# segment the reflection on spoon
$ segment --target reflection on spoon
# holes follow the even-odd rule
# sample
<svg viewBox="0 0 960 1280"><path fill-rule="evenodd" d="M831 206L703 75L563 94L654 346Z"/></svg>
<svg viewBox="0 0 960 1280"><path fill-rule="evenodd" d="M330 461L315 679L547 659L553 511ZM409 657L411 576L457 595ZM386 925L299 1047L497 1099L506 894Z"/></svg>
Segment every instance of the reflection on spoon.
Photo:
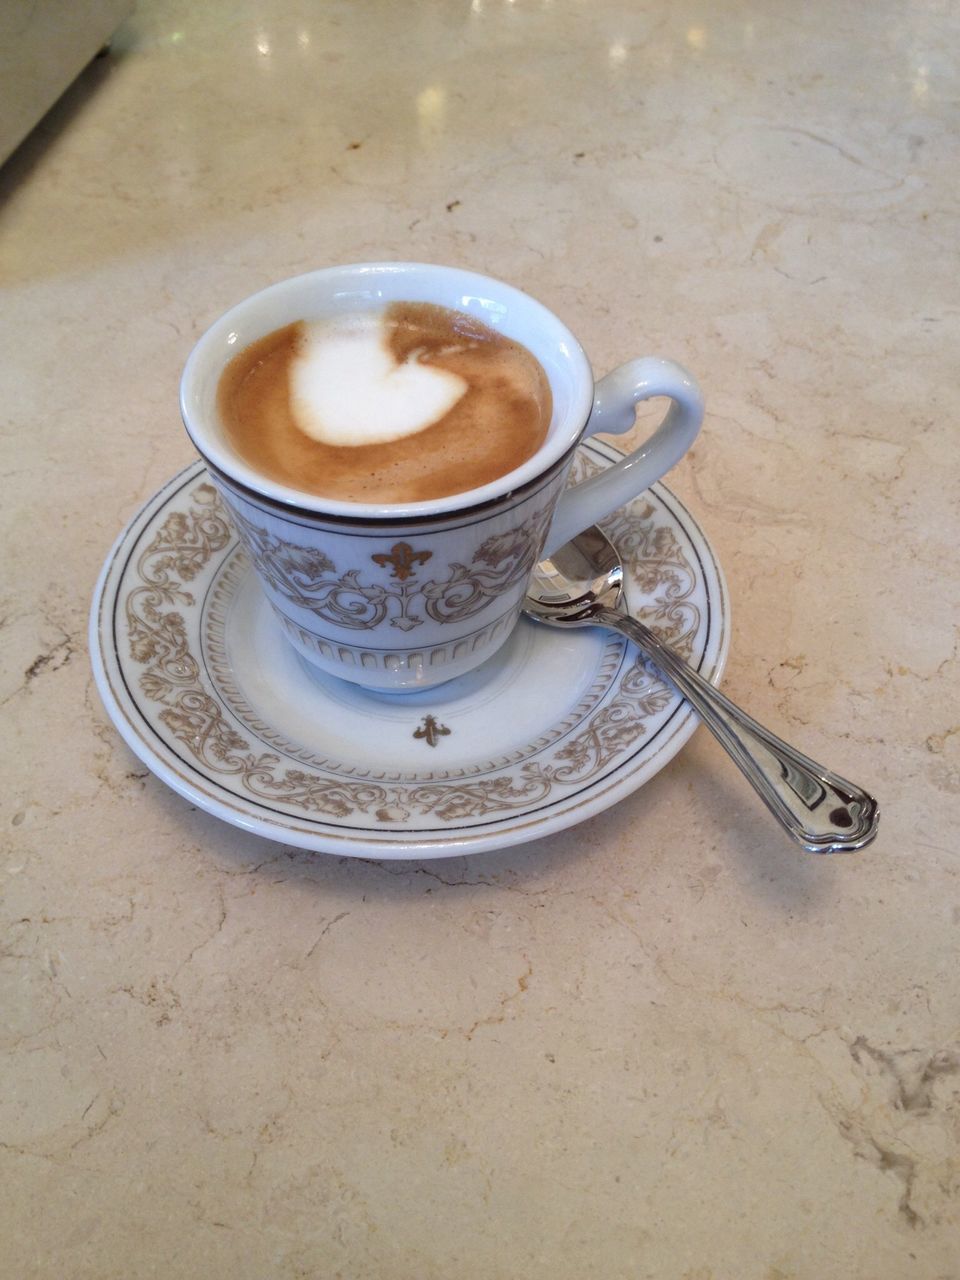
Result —
<svg viewBox="0 0 960 1280"><path fill-rule="evenodd" d="M623 598L623 571L616 548L595 525L574 538L536 568L524 607L528 616L558 627L602 626L618 630L634 642L660 673L690 704L732 758L783 828L807 851L821 853L848 852L862 848L876 837L880 811L876 800L858 786L819 765L764 728L712 686L646 626L626 614Z"/></svg>

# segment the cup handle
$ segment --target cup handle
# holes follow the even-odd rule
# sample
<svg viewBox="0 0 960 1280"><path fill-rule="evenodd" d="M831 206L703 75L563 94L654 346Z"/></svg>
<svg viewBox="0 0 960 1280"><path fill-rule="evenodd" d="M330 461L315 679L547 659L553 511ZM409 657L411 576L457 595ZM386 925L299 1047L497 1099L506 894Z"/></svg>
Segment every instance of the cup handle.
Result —
<svg viewBox="0 0 960 1280"><path fill-rule="evenodd" d="M658 396L668 396L672 402L660 425L644 443L615 465L567 490L560 498L542 553L547 557L578 533L636 497L674 466L693 443L703 420L704 402L699 386L689 373L671 360L651 357L631 360L602 378L596 386L594 405L580 440L600 432L620 434L634 426L637 403Z"/></svg>

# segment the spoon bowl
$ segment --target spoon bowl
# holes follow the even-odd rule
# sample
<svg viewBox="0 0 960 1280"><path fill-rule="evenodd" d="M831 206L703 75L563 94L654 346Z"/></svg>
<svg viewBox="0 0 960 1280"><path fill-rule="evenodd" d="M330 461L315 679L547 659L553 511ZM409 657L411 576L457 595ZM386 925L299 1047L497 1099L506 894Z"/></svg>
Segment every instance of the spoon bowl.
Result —
<svg viewBox="0 0 960 1280"><path fill-rule="evenodd" d="M623 568L615 547L597 526L592 526L561 547L549 558L538 563L524 609L529 615L550 624L597 626L596 608L621 608L623 592Z"/></svg>

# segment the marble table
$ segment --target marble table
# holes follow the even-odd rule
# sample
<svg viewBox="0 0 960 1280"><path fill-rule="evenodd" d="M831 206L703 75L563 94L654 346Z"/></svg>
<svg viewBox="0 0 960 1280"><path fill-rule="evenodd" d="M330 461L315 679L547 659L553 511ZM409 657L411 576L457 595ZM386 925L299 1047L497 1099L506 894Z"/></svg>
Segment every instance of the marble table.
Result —
<svg viewBox="0 0 960 1280"><path fill-rule="evenodd" d="M0 1273L18 1279L155 1277L604 1280L954 1280L960 1273L958 568L958 7L943 0L877 5L540 0L312 5L141 0L135 14L0 172L3 459L2 750L4 759L0 997ZM85 641L89 600L103 558L121 526L192 454L177 417L177 376L197 334L230 303L275 279L327 263L386 258L452 262L507 278L539 297L574 327L601 373L638 351L671 356L697 372L709 404L700 440L666 481L701 523L726 573L733 613L725 689L810 754L876 790L884 810L880 839L850 858L811 858L788 844L703 730L645 787L581 825L525 846L426 863L364 861L303 852L223 825L164 787L123 744L97 698Z"/></svg>

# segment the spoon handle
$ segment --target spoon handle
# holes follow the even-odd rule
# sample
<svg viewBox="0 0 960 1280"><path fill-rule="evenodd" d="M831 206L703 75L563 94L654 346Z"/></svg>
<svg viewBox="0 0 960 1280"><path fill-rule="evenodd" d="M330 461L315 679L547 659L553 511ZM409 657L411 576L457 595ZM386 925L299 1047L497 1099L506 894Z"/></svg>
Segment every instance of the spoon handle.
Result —
<svg viewBox="0 0 960 1280"><path fill-rule="evenodd" d="M642 623L616 610L605 609L597 620L626 634L693 708L716 737L787 832L810 853L850 852L866 846L877 834L879 811L877 801L861 788L816 763L765 729L699 675L695 670Z"/></svg>

